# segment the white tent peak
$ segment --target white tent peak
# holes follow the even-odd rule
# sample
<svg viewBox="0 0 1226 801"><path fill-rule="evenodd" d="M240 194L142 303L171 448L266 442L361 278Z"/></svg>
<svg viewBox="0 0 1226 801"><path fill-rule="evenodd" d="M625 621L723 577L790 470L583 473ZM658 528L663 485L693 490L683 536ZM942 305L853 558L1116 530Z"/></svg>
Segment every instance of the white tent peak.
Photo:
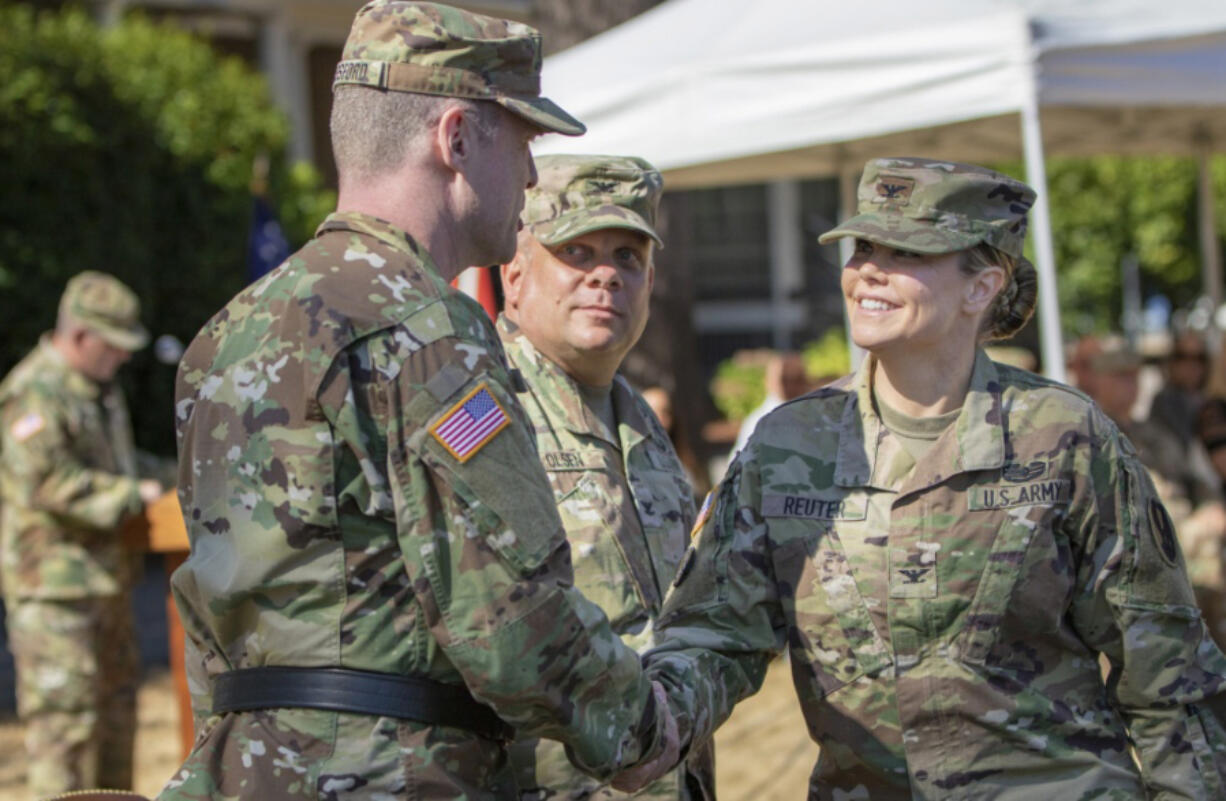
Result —
<svg viewBox="0 0 1226 801"><path fill-rule="evenodd" d="M1062 371L1043 165L1044 154L1157 153L1203 154L1226 140L1226 5L1222 0L930 0L919 7L911 0L877 0L870 4L807 0L756 0L753 4L705 0L670 0L617 27L544 61L543 92L589 125L584 137L545 136L533 149L538 152L639 154L663 169L670 189L821 176L841 176L846 184L869 156L917 155L990 164L1025 154L1028 180L1041 194L1033 214L1046 370L1059 377Z"/></svg>

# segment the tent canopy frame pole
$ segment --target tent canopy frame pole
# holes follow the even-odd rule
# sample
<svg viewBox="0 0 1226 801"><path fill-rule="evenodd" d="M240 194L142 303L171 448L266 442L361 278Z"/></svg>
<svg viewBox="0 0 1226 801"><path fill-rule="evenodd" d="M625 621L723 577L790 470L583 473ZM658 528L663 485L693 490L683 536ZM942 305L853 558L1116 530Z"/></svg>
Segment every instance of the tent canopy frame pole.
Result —
<svg viewBox="0 0 1226 801"><path fill-rule="evenodd" d="M1209 298L1215 312L1223 304L1223 275L1222 252L1216 224L1211 166L1212 154L1212 144L1207 134L1202 134L1197 138L1198 152L1198 198L1197 203L1201 261L1205 295Z"/></svg>
<svg viewBox="0 0 1226 801"><path fill-rule="evenodd" d="M1027 72L1030 77L1021 108L1021 124L1027 181L1038 195L1031 211L1031 229L1035 249L1038 286L1038 318L1042 367L1044 375L1054 380L1064 382L1066 378L1054 250L1036 76L1037 64L1032 61Z"/></svg>

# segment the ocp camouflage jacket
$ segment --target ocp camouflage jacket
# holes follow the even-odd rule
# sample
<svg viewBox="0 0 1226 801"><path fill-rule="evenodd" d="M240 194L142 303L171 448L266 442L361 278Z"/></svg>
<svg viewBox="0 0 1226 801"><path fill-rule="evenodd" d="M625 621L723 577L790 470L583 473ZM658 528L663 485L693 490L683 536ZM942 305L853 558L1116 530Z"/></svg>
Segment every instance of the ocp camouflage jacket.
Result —
<svg viewBox="0 0 1226 801"><path fill-rule="evenodd" d="M210 677L222 671L253 666L340 666L462 684L516 728L566 741L579 763L601 776L655 748L655 717L644 715L650 690L633 651L622 645L599 610L573 589L569 551L524 413L515 398L497 334L479 306L446 285L419 244L387 223L357 214L333 214L305 248L233 300L207 324L185 354L177 389L182 503L193 553L171 582L187 633L199 735L196 749L163 798L290 797L329 787L397 797L516 797L503 745L463 729L369 716L293 708L211 716Z"/></svg>
<svg viewBox="0 0 1226 801"><path fill-rule="evenodd" d="M871 360L854 376L785 405L766 418L716 491L713 507L665 602L648 671L667 685L685 736L705 739L737 702L760 687L769 656L788 647L797 691L811 736L822 748L809 793L812 799L1062 799L1218 799L1226 797L1224 733L1201 703L1226 688L1226 660L1209 639L1194 601L1172 526L1129 442L1088 398L1059 384L993 362L979 352L962 412L918 465L881 423L870 397ZM1105 684L1099 672L1100 653L1111 665ZM1139 773L1130 753L1130 738L1140 760Z"/></svg>
<svg viewBox="0 0 1226 801"><path fill-rule="evenodd" d="M14 599L67 600L119 594L130 582L131 553L122 545L117 528L124 518L142 509L136 476L136 459L127 409L118 386L102 386L72 368L53 347L48 336L11 371L0 386L0 558L5 596Z"/></svg>

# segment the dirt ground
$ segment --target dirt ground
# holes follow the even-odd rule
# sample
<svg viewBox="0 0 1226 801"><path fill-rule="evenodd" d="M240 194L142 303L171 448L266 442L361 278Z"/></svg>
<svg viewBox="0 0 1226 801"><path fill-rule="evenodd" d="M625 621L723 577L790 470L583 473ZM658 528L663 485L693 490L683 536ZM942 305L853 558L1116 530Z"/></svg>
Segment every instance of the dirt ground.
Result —
<svg viewBox="0 0 1226 801"><path fill-rule="evenodd" d="M721 801L800 801L806 794L807 778L816 757L816 747L808 738L796 703L786 660L778 660L772 665L762 692L740 705L716 737L717 769L717 792ZM136 747L136 791L153 798L179 764L176 708L170 674L163 672L151 675L142 686L138 702L139 725ZM30 801L24 791L24 766L21 727L13 717L0 718L0 801Z"/></svg>

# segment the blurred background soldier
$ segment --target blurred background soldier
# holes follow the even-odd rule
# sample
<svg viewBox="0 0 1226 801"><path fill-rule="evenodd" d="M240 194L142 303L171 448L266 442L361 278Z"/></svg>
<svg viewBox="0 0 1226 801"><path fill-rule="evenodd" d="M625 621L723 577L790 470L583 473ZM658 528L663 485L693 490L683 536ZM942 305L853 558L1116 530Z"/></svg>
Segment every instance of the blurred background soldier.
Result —
<svg viewBox="0 0 1226 801"><path fill-rule="evenodd" d="M640 650L648 645L654 619L686 547L695 512L692 489L667 433L643 398L616 372L646 326L654 277L653 247L661 241L654 227L663 184L660 174L644 160L630 157L558 155L538 159L539 184L528 191L516 257L501 270L507 305L497 324L510 362L527 384L519 396L535 430L537 444L571 547L576 587L603 609L622 641ZM511 752L523 798L574 799L625 797L571 768L559 743L529 739L517 742ZM667 799L714 797L713 763L707 750L691 758L689 772L683 766L641 791L640 797Z"/></svg>
<svg viewBox="0 0 1226 801"><path fill-rule="evenodd" d="M132 291L110 275L87 270L70 280L62 297L56 327L0 383L0 555L11 648L16 664L18 712L26 727L28 781L32 795L38 798L85 787L130 788L139 662L130 609L131 555L118 537L119 524L161 494L158 481L137 479L136 458L125 401L113 380L120 366L149 339L139 320L139 301Z"/></svg>
<svg viewBox="0 0 1226 801"><path fill-rule="evenodd" d="M1165 361L1165 383L1153 398L1148 417L1148 421L1169 431L1186 452L1197 439L1196 423L1198 414L1205 399L1204 393L1209 375L1210 359L1204 336L1195 330L1185 330L1174 336L1171 350Z"/></svg>
<svg viewBox="0 0 1226 801"><path fill-rule="evenodd" d="M574 589L569 547L496 331L483 310L447 285L465 267L511 260L526 192L537 177L528 142L544 131L581 134L583 126L539 94L540 38L529 27L436 4L374 1L359 10L336 73L331 125L341 184L337 209L297 254L230 302L204 326L183 357L176 388L182 506L193 550L171 582L184 621L198 737L194 751L160 796L165 799L248 798L513 799L518 795L505 750L516 729L565 741L574 762L601 776L626 763L676 755L675 726L640 670L638 656L613 634L604 615Z"/></svg>
<svg viewBox="0 0 1226 801"><path fill-rule="evenodd" d="M1226 534L1226 507L1223 503L1221 487L1203 476L1191 448L1200 446L1195 440L1185 443L1171 424L1184 422L1197 423L1196 411L1173 413L1161 423L1156 405L1147 420L1137 421L1132 413L1139 391L1139 372L1143 361L1121 336L1086 336L1075 344L1072 362L1079 386L1101 407L1135 446L1140 463L1146 468L1174 524L1187 566L1187 572L1208 626L1219 644L1226 645L1223 614L1223 570L1222 547ZM1199 337L1194 334L1178 337L1175 348L1191 346ZM1191 384L1203 385L1203 377L1194 383L1184 379L1182 393L1190 392ZM1181 394L1167 393L1167 406L1172 408ZM1171 361L1177 365L1184 360L1174 356ZM1171 368L1172 378L1180 370ZM1181 415L1187 415L1187 421L1179 421Z"/></svg>

